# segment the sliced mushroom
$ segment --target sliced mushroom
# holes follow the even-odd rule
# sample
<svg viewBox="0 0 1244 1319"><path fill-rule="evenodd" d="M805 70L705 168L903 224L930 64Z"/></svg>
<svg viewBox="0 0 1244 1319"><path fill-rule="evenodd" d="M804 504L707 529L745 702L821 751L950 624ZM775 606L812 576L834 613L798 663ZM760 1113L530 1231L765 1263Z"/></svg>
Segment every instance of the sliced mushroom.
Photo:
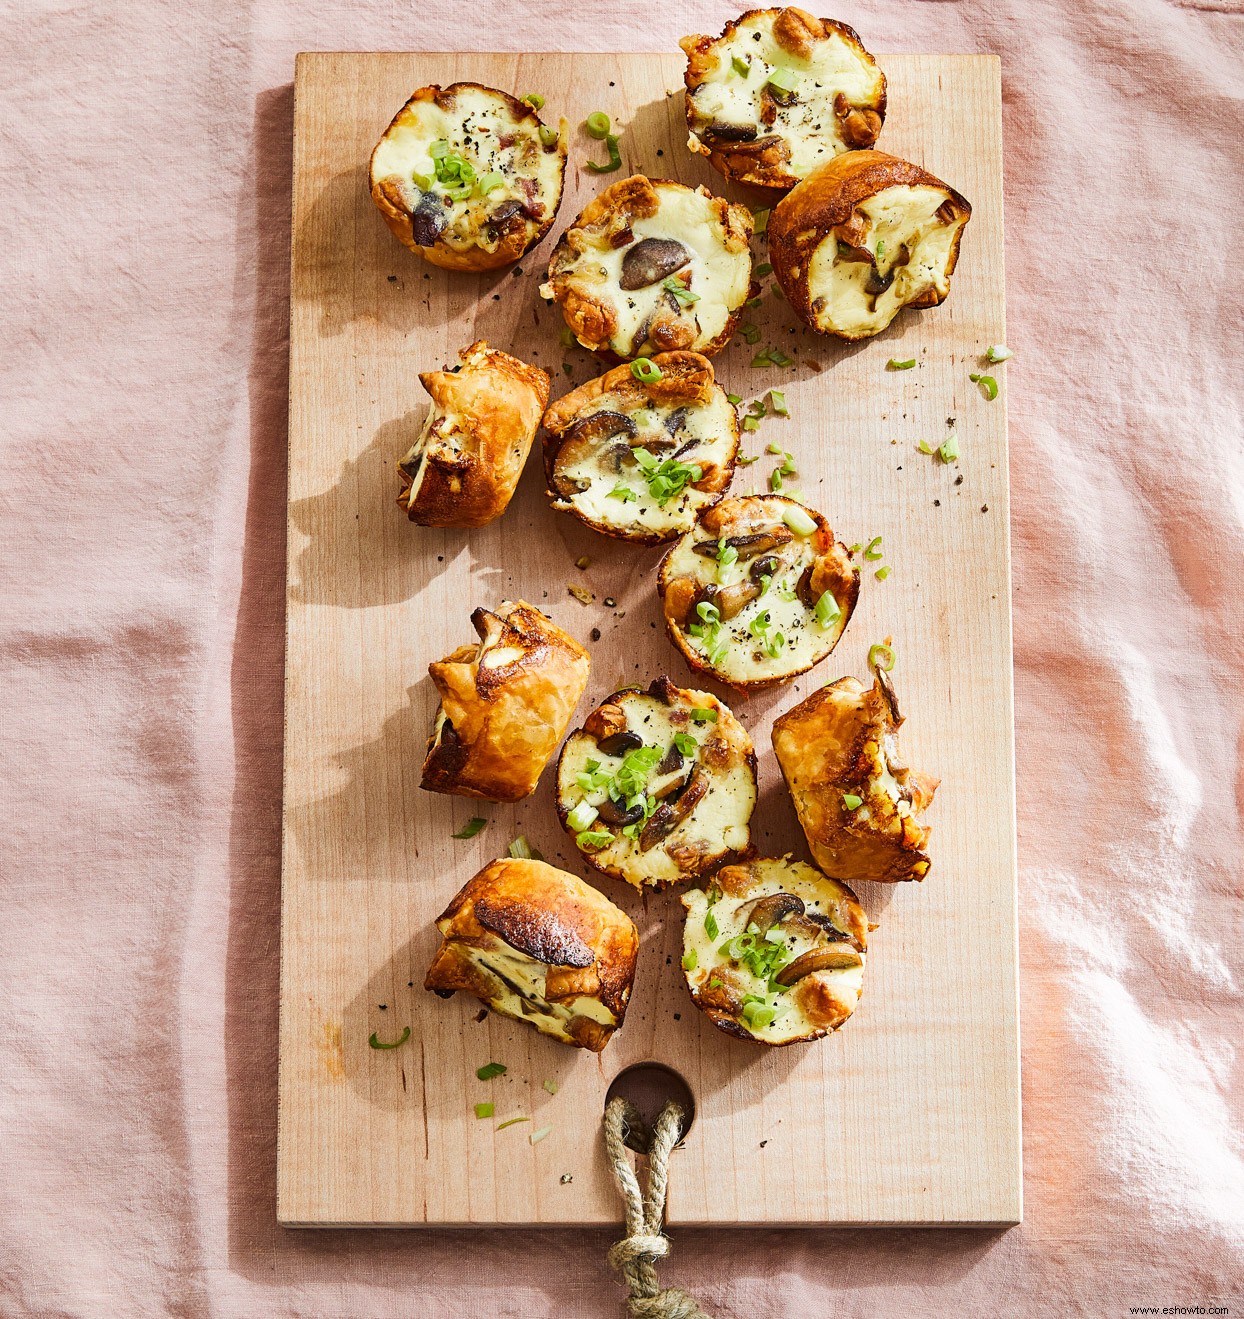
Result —
<svg viewBox="0 0 1244 1319"><path fill-rule="evenodd" d="M575 422L565 434L564 443L589 442L599 444L619 434L636 435L637 427L633 419L628 415L607 409L603 409Z"/></svg>
<svg viewBox="0 0 1244 1319"><path fill-rule="evenodd" d="M709 789L709 777L697 764L681 795L672 803L663 803L649 819L640 836L640 851L648 851L670 834L687 818Z"/></svg>
<svg viewBox="0 0 1244 1319"><path fill-rule="evenodd" d="M843 945L834 945L810 950L797 958L780 971L776 978L777 983L786 986L792 985L808 975L817 971L846 969L862 965L862 958L853 948Z"/></svg>
<svg viewBox="0 0 1244 1319"><path fill-rule="evenodd" d="M753 561L749 569L749 575L753 581L759 582L762 577L766 576L773 578L780 572L784 565L783 561L775 555L765 555Z"/></svg>
<svg viewBox="0 0 1244 1319"><path fill-rule="evenodd" d="M592 712L584 722L584 731L599 742L627 728L627 718L625 710L616 701L608 701Z"/></svg>
<svg viewBox="0 0 1244 1319"><path fill-rule="evenodd" d="M634 241L633 231L629 225L611 235L609 239L609 244L612 249L618 250L627 246Z"/></svg>
<svg viewBox="0 0 1244 1319"><path fill-rule="evenodd" d="M864 290L866 294L875 297L885 292L891 285L895 277L895 269L886 275L882 275L874 264L865 283Z"/></svg>
<svg viewBox="0 0 1244 1319"><path fill-rule="evenodd" d="M510 199L502 202L488 217L487 226L490 239L496 241L502 230L509 227L510 221L524 211L524 204L516 199Z"/></svg>
<svg viewBox="0 0 1244 1319"><path fill-rule="evenodd" d="M735 549L740 560L746 561L758 555L790 543L793 539L793 534L787 527L779 526L764 531L730 537L726 539L725 544ZM694 552L709 557L715 558L719 552L721 541L697 542L693 547Z"/></svg>
<svg viewBox="0 0 1244 1319"><path fill-rule="evenodd" d="M710 146L716 143L733 143L750 142L756 138L758 131L755 124L733 124L714 122L696 131L703 143Z"/></svg>
<svg viewBox="0 0 1244 1319"><path fill-rule="evenodd" d="M445 207L438 195L430 191L422 194L418 203L411 213L411 224L412 236L416 244L422 247L433 247L447 225L448 217Z"/></svg>
<svg viewBox="0 0 1244 1319"><path fill-rule="evenodd" d="M863 946L855 936L849 932L839 930L828 917L821 913L805 910L804 916L806 920L812 923L835 941L845 940L859 951L863 952Z"/></svg>
<svg viewBox="0 0 1244 1319"><path fill-rule="evenodd" d="M598 747L605 754L617 756L625 755L629 751L637 749L643 746L643 740L641 736L631 731L620 731L598 740Z"/></svg>
<svg viewBox="0 0 1244 1319"><path fill-rule="evenodd" d="M690 408L683 406L670 413L665 421L665 428L671 436L676 436L680 430L685 427Z"/></svg>
<svg viewBox="0 0 1244 1319"><path fill-rule="evenodd" d="M691 254L683 244L674 239L646 238L637 243L628 250L623 258L619 284L623 290L632 291L648 287L660 282L691 262Z"/></svg>
<svg viewBox="0 0 1244 1319"><path fill-rule="evenodd" d="M762 588L757 582L744 580L719 589L716 596L716 603L722 619L728 621L735 617L750 603L758 598Z"/></svg>
<svg viewBox="0 0 1244 1319"><path fill-rule="evenodd" d="M599 819L612 826L623 826L628 825L642 818L644 812L643 803L638 803L629 809L607 796L598 806Z"/></svg>
<svg viewBox="0 0 1244 1319"><path fill-rule="evenodd" d="M684 764L684 758L676 743L671 743L670 747L656 769L656 775L661 776L672 773L683 768Z"/></svg>
<svg viewBox="0 0 1244 1319"><path fill-rule="evenodd" d="M778 892L761 898L752 905L744 925L755 924L763 933L780 923L788 916L805 913L805 904L797 895L786 892Z"/></svg>

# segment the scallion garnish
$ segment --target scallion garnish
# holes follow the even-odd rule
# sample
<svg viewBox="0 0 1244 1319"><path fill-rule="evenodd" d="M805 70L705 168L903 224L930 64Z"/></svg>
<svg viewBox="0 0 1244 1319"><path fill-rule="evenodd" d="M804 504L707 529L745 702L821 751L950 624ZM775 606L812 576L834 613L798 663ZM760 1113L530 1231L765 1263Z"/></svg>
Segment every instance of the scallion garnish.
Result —
<svg viewBox="0 0 1244 1319"><path fill-rule="evenodd" d="M996 379L992 376L972 373L968 377L973 383L977 383L987 400L992 401L998 396L998 387Z"/></svg>
<svg viewBox="0 0 1244 1319"><path fill-rule="evenodd" d="M887 369L896 371L914 368L916 364L915 358L901 360L892 358L887 363Z"/></svg>
<svg viewBox="0 0 1244 1319"><path fill-rule="evenodd" d="M760 331L758 327L750 323L741 327L740 332L745 341L749 344L754 344L759 341L760 335Z"/></svg>
<svg viewBox="0 0 1244 1319"><path fill-rule="evenodd" d="M768 76L767 85L776 89L786 95L792 95L800 84L800 77L794 70L786 68L777 68Z"/></svg>
<svg viewBox="0 0 1244 1319"><path fill-rule="evenodd" d="M475 837L489 823L484 817L472 817L463 827L460 831L451 836L455 839L469 839Z"/></svg>
<svg viewBox="0 0 1244 1319"><path fill-rule="evenodd" d="M490 192L504 183L504 175L496 171L491 171L480 177L477 187L481 195L486 195Z"/></svg>
<svg viewBox="0 0 1244 1319"><path fill-rule="evenodd" d="M506 1065L494 1062L490 1062L477 1069L476 1074L478 1079L482 1081L486 1081L506 1073L508 1069Z"/></svg>
<svg viewBox="0 0 1244 1319"><path fill-rule="evenodd" d="M785 367L793 365L793 359L777 348L771 347L768 351L768 355L771 362L780 367Z"/></svg>
<svg viewBox="0 0 1244 1319"><path fill-rule="evenodd" d="M741 456L736 459L736 466L749 466L760 460L758 455L752 456ZM757 419L751 418L747 418L744 423L744 428L750 430L758 428L758 421L755 427L746 425L748 421L754 421Z"/></svg>
<svg viewBox="0 0 1244 1319"><path fill-rule="evenodd" d="M885 243L883 239L879 239L876 248L876 259L879 261L883 259L885 251Z"/></svg>
<svg viewBox="0 0 1244 1319"><path fill-rule="evenodd" d="M585 831L592 825L599 815L598 809L586 800L582 800L568 813L566 822L569 829L577 833Z"/></svg>
<svg viewBox="0 0 1244 1319"><path fill-rule="evenodd" d="M551 1095L556 1095L558 1088L557 1083L551 1079L547 1079L543 1081L543 1089Z"/></svg>
<svg viewBox="0 0 1244 1319"><path fill-rule="evenodd" d="M820 596L813 610L814 617L818 625L823 628L829 627L841 617L841 609L831 591L826 591Z"/></svg>
<svg viewBox="0 0 1244 1319"><path fill-rule="evenodd" d="M896 660L894 649L887 643L874 643L868 653L868 666L871 670L880 669L887 672L893 670Z"/></svg>
<svg viewBox="0 0 1244 1319"><path fill-rule="evenodd" d="M767 231L767 227L770 216L770 208L762 208L752 211L754 226L754 234L759 235L764 235Z"/></svg>
<svg viewBox="0 0 1244 1319"><path fill-rule="evenodd" d="M876 580L883 581L890 575L891 569L889 566L885 566L875 571Z"/></svg>
<svg viewBox="0 0 1244 1319"><path fill-rule="evenodd" d="M1006 361L1014 355L1012 350L1004 345L991 345L987 350L985 355L987 360L992 363L996 363Z"/></svg>
<svg viewBox="0 0 1244 1319"><path fill-rule="evenodd" d="M475 1118L480 1119L487 1119L493 1117L495 1112L495 1106L493 1102L481 1102L474 1105Z"/></svg>
<svg viewBox="0 0 1244 1319"><path fill-rule="evenodd" d="M413 183L422 192L427 192L432 190L433 184L433 179L425 174L416 172L412 172L411 178Z"/></svg>
<svg viewBox="0 0 1244 1319"><path fill-rule="evenodd" d="M675 276L671 276L662 281L662 287L674 295L677 300L684 304L691 304L700 300L700 295L685 287Z"/></svg>
<svg viewBox="0 0 1244 1319"><path fill-rule="evenodd" d="M611 124L610 117L603 112L597 111L589 114L585 121L584 128L588 135L596 140L603 140L611 133Z"/></svg>
<svg viewBox="0 0 1244 1319"><path fill-rule="evenodd" d="M716 939L719 933L719 927L713 912L710 910L705 914L704 925L705 932L710 939Z"/></svg>
<svg viewBox="0 0 1244 1319"><path fill-rule="evenodd" d="M919 452L928 455L932 455L935 451L929 446L928 441L922 438L919 442L917 447Z"/></svg>
<svg viewBox="0 0 1244 1319"><path fill-rule="evenodd" d="M538 131L540 140L543 146L550 147L556 144L559 140L559 134L558 130L546 125L541 125Z"/></svg>
<svg viewBox="0 0 1244 1319"><path fill-rule="evenodd" d="M769 351L765 350L754 356L750 363L751 368L765 368L773 365Z"/></svg>
<svg viewBox="0 0 1244 1319"><path fill-rule="evenodd" d="M882 558L884 553L881 548L883 536L875 536L868 544L864 551L864 558L871 561L876 561Z"/></svg>
<svg viewBox="0 0 1244 1319"><path fill-rule="evenodd" d="M695 737L688 733L679 732L674 735L673 741L680 754L686 758L695 754L699 745Z"/></svg>
<svg viewBox="0 0 1244 1319"><path fill-rule="evenodd" d="M762 278L772 273L773 269L771 263L765 262L755 267L755 273L758 278Z"/></svg>
<svg viewBox="0 0 1244 1319"><path fill-rule="evenodd" d="M699 465L682 463L671 457L665 459L659 463L654 455L645 449L636 446L631 451L648 485L649 491L661 507L683 491L688 485L701 479L704 471Z"/></svg>
<svg viewBox="0 0 1244 1319"><path fill-rule="evenodd" d="M603 830L593 831L589 830L580 832L576 836L576 844L582 851L598 851L612 844L615 840L614 835L608 831Z"/></svg>
<svg viewBox="0 0 1244 1319"><path fill-rule="evenodd" d="M735 72L741 76L746 78L750 72L751 63L736 54L732 58L732 66Z"/></svg>
<svg viewBox="0 0 1244 1319"><path fill-rule="evenodd" d="M848 793L843 795L842 800L846 809L854 811L859 808L862 804L863 799L857 795Z"/></svg>
<svg viewBox="0 0 1244 1319"><path fill-rule="evenodd" d="M608 133L605 138L605 142L609 155L608 163L600 164L594 161L585 161L585 166L589 171L597 173L613 172L621 168L622 161L618 145L618 139L616 135Z"/></svg>
<svg viewBox="0 0 1244 1319"><path fill-rule="evenodd" d="M642 383L649 384L659 381L663 374L661 368L647 357L639 357L630 364L631 374Z"/></svg>
<svg viewBox="0 0 1244 1319"><path fill-rule="evenodd" d="M755 431L759 428L760 420L758 416L750 415L743 419L742 425L743 429L750 432ZM745 461L756 461L754 459Z"/></svg>
<svg viewBox="0 0 1244 1319"><path fill-rule="evenodd" d="M769 394L770 404L775 414L784 417L788 416L789 412L783 392L770 389Z"/></svg>
<svg viewBox="0 0 1244 1319"><path fill-rule="evenodd" d="M943 462L950 463L956 460L959 456L959 452L956 435L953 431L939 448L938 452Z"/></svg>
<svg viewBox="0 0 1244 1319"><path fill-rule="evenodd" d="M780 468L775 468L771 474L769 480L769 487L772 492L780 492L783 487L782 473Z"/></svg>
<svg viewBox="0 0 1244 1319"><path fill-rule="evenodd" d="M737 407L742 401L742 397L736 394L727 393L727 400L733 405Z"/></svg>
<svg viewBox="0 0 1244 1319"><path fill-rule="evenodd" d="M696 949L693 947L685 953L681 961L682 968L688 972L693 971L696 967L698 963L698 955Z"/></svg>
<svg viewBox="0 0 1244 1319"><path fill-rule="evenodd" d="M546 1125L533 1132L530 1137L530 1143L534 1145L542 1141L551 1133L553 1129L551 1125Z"/></svg>
<svg viewBox="0 0 1244 1319"><path fill-rule="evenodd" d="M450 143L444 139L439 139L432 142L428 147L429 154L433 160L438 160L443 158L449 154L450 150Z"/></svg>
<svg viewBox="0 0 1244 1319"><path fill-rule="evenodd" d="M537 850L533 849L525 836L520 834L509 844L508 853L511 859L536 860L543 860L542 856Z"/></svg>
<svg viewBox="0 0 1244 1319"><path fill-rule="evenodd" d="M783 521L796 535L809 536L817 530L817 523L805 510L797 505L787 505L783 511Z"/></svg>
<svg viewBox="0 0 1244 1319"><path fill-rule="evenodd" d="M374 1031L369 1038L369 1044L371 1048L378 1050L389 1050L398 1048L408 1040L411 1034L411 1029L409 1025L404 1028L402 1033L398 1039L390 1043L384 1043L379 1040L378 1036Z"/></svg>
<svg viewBox="0 0 1244 1319"><path fill-rule="evenodd" d="M718 715L716 710L712 708L693 708L689 713L691 720L697 723L716 723L718 719Z"/></svg>
<svg viewBox="0 0 1244 1319"><path fill-rule="evenodd" d="M608 493L608 497L617 499L623 502L635 502L639 499L635 491L624 485L620 484Z"/></svg>
<svg viewBox="0 0 1244 1319"><path fill-rule="evenodd" d="M545 98L539 94L535 93L529 93L520 98L522 102L530 106L537 112L543 108L545 104Z"/></svg>
<svg viewBox="0 0 1244 1319"><path fill-rule="evenodd" d="M528 1122L532 1120L529 1116L521 1116L506 1120L498 1125L496 1130L499 1131L516 1124Z"/></svg>

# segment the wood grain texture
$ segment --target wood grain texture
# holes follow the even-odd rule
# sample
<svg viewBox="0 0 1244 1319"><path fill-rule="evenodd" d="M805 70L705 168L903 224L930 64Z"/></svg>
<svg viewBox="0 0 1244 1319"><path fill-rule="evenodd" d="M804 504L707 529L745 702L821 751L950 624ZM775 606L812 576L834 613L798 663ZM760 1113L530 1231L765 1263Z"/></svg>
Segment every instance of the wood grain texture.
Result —
<svg viewBox="0 0 1244 1319"><path fill-rule="evenodd" d="M638 920L643 941L628 1023L601 1058L570 1050L495 1015L477 1023L473 999L438 1000L420 987L437 937L431 922L462 883L521 831L554 863L587 874L555 822L549 771L534 797L504 808L420 791L419 768L436 703L426 665L471 638L470 608L523 596L590 645L594 671L576 723L621 680L690 676L661 630L653 582L660 553L605 540L549 508L535 453L506 516L479 532L421 530L396 509L396 464L426 412L417 372L452 362L478 336L554 372L554 395L598 373L585 353L559 348L560 317L535 292L556 237L603 182L580 167L603 150L574 130L566 199L550 237L516 269L476 278L433 269L399 246L366 193L369 150L414 87L470 78L521 94L536 89L574 125L602 107L620 124L627 167L731 191L684 147L680 55L303 54L297 68L291 343L288 590L278 1216L286 1224L592 1224L621 1218L601 1149L600 1122L607 1083L630 1062L655 1058L680 1070L696 1096L698 1119L673 1164L668 1218L678 1224L1010 1224L1021 1218L1006 390L990 404L967 379L987 344L1005 340L999 66L994 57L889 55L890 109L880 146L921 163L964 193L975 206L947 304L903 316L878 340L844 347L791 328L787 305L767 292L753 320L799 364L785 371L750 369L754 349L737 342L715 361L726 387L749 398L772 386L785 390L791 418L766 420L744 447L756 455L772 440L795 454L801 490L848 544L883 534L888 581L866 572L860 605L834 656L790 687L733 702L761 755L756 840L766 852L807 853L768 741L772 718L821 682L864 672L870 643L894 635L907 762L939 775L931 877L922 885L862 887L875 930L861 1009L839 1034L815 1045L768 1051L724 1037L690 1003L678 964L681 907L673 893L642 898L620 883L588 876ZM956 416L962 459L949 467L916 451L920 438L939 443ZM762 488L774 463L767 456L735 477L735 492ZM393 1040L409 1024L412 1039L392 1052L368 1048L371 1031ZM450 835L477 812L491 823L470 842ZM507 1064L507 1076L482 1084L474 1070L489 1059ZM585 607L567 594L571 581L595 590L599 602ZM476 1121L473 1103L492 1099L497 1119ZM887 372L886 359L915 357L917 370ZM521 1114L534 1121L497 1132L497 1121Z"/></svg>

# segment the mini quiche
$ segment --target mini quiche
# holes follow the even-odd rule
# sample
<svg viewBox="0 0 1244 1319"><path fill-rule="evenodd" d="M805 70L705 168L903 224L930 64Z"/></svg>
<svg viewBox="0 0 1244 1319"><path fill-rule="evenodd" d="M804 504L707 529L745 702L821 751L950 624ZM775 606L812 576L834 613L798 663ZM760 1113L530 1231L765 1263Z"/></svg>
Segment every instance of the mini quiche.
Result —
<svg viewBox="0 0 1244 1319"><path fill-rule="evenodd" d="M866 339L885 329L903 307L928 308L947 298L964 228L971 215L971 206L959 193L917 165L873 150L840 155L817 168L774 207L768 225L770 256L777 280L794 309L812 329L848 340Z"/></svg>
<svg viewBox="0 0 1244 1319"><path fill-rule="evenodd" d="M809 696L774 722L772 742L813 857L824 870L851 881L895 882L924 879L931 864L926 849L930 831L918 818L932 800L939 780L909 769L898 756L897 731L903 721L889 676L878 666L871 690L854 677L845 677Z"/></svg>
<svg viewBox="0 0 1244 1319"><path fill-rule="evenodd" d="M397 467L403 485L397 501L412 521L425 526L471 528L485 525L504 513L514 493L550 392L549 374L491 347L481 339L459 353L459 366L452 371L423 372L418 379L433 400L419 436Z"/></svg>
<svg viewBox="0 0 1244 1319"><path fill-rule="evenodd" d="M756 801L756 759L751 739L727 706L708 693L679 689L663 676L645 690L630 688L613 693L566 742L558 764L557 809L562 824L593 868L637 886L660 887L705 873L731 855L745 853L751 844L749 823Z"/></svg>
<svg viewBox="0 0 1244 1319"><path fill-rule="evenodd" d="M641 381L626 364L573 390L546 411L545 472L554 508L570 512L593 529L613 537L651 545L688 531L698 514L719 499L732 479L739 441L737 412L714 377L712 364L699 353L678 351L655 355Z"/></svg>
<svg viewBox="0 0 1244 1319"><path fill-rule="evenodd" d="M851 889L806 864L786 857L757 859L718 870L708 891L693 889L681 896L686 912L682 964L692 998L718 1028L738 1038L770 1046L817 1039L839 1028L854 1011L862 991L868 927L866 916Z"/></svg>
<svg viewBox="0 0 1244 1319"><path fill-rule="evenodd" d="M436 922L443 939L425 978L425 988L446 999L463 989L497 1013L523 1021L565 1044L600 1052L623 1022L632 986L638 948L637 930L628 916L589 884L542 861L501 859L491 863L465 885Z"/></svg>
<svg viewBox="0 0 1244 1319"><path fill-rule="evenodd" d="M872 147L880 131L886 110L886 79L854 30L843 23L816 18L799 8L751 10L728 24L720 37L690 35L679 42L689 58L685 74L689 149L704 155L725 177L741 183L788 189L825 161L849 150Z"/></svg>
<svg viewBox="0 0 1244 1319"><path fill-rule="evenodd" d="M496 801L517 801L531 793L564 731L587 682L590 663L587 651L534 606L521 601L503 602L496 612L477 607L470 619L481 639L428 666L430 675L441 699L422 772L423 789Z"/></svg>
<svg viewBox="0 0 1244 1319"><path fill-rule="evenodd" d="M371 196L391 230L403 244L434 265L460 271L488 271L514 262L539 241L551 227L561 200L567 148L566 120L557 131L545 127L532 107L504 92L474 83L460 82L444 88L434 85L418 89L395 117L372 152L370 168Z"/></svg>
<svg viewBox="0 0 1244 1319"><path fill-rule="evenodd" d="M724 499L700 517L695 527L671 547L661 565L658 584L667 631L692 668L739 688L759 687L789 679L825 659L837 643L853 611L859 593L859 570L845 546L836 542L825 517L786 496L770 495Z"/></svg>
<svg viewBox="0 0 1244 1319"><path fill-rule="evenodd" d="M750 211L698 188L637 175L615 183L590 202L556 244L541 295L560 304L567 325L583 346L627 359L681 348L711 356L725 346L753 289L750 241L753 225Z"/></svg>

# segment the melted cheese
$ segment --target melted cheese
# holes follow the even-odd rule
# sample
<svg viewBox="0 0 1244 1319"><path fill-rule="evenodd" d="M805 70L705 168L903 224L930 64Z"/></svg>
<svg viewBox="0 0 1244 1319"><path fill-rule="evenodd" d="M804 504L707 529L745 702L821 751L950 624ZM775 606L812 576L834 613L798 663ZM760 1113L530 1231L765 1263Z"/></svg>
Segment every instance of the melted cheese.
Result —
<svg viewBox="0 0 1244 1319"><path fill-rule="evenodd" d="M759 11L742 18L733 34L714 43L715 64L692 96L694 132L713 124L756 127L758 136L778 135L786 141L791 156L785 167L795 178L803 178L818 165L850 148L841 136L839 119L834 112L834 98L841 91L851 106L876 108L885 80L874 62L834 29L826 39L813 43L811 59L801 59L782 47L773 36L774 11ZM791 71L800 79L791 104L778 103L773 125L761 123L761 94L770 76L778 69ZM733 67L735 57L749 65L745 76Z"/></svg>
<svg viewBox="0 0 1244 1319"><path fill-rule="evenodd" d="M639 424L635 437L614 437L592 453L557 468L559 475L584 487L571 497L554 500L554 508L571 510L589 524L648 535L672 536L690 530L698 513L720 497L720 491L699 490L692 483L662 506L652 493L642 470L632 457L625 457L616 465L606 452L621 439L634 447L656 438L674 439L672 447L653 450L659 463L674 455L679 463L700 466L705 473L710 465L725 469L732 467L737 443L737 424L733 409L721 388L715 388L707 404L625 407L616 395L606 394L578 415L585 418L601 411L623 412ZM686 420L673 437L666 428L666 420L678 410L685 410ZM613 493L621 489L630 492L632 500Z"/></svg>
<svg viewBox="0 0 1244 1319"><path fill-rule="evenodd" d="M814 562L816 555L810 538L796 535L790 543L770 552L778 556L785 565L762 594L729 620L722 620L718 637L726 643L725 654L715 666L709 658L710 638L691 636L688 627L701 621L693 615L676 625L687 646L704 659L723 680L749 683L773 681L801 672L826 657L837 642L837 617L822 628L795 590L806 567ZM698 525L672 549L662 575L667 580L689 576L701 585L729 586L747 580L751 561L741 559L727 568L693 550L696 544L712 538ZM738 535L775 525L774 520L733 526L727 534ZM768 637L777 653L771 656L764 647L763 637ZM769 626L762 630L758 621L767 614ZM779 512L784 501L774 500Z"/></svg>
<svg viewBox="0 0 1244 1319"><path fill-rule="evenodd" d="M658 844L642 852L639 841L617 832L614 843L590 855L601 867L637 886L668 883L688 878L668 852L669 846L688 845L716 857L745 850L750 842L749 822L756 802L756 778L751 765L741 756L741 762L723 770L703 765L710 779L708 790L685 820ZM690 734L700 747L734 718L727 709L705 694L689 693L693 700L670 707L646 693L630 692L617 699L627 716L627 729L641 736L646 746L671 747L676 732ZM602 752L594 737L580 730L568 740L559 763L558 790L560 804L569 811L584 800L597 807L607 798L604 788L585 793L576 777L587 770L587 761L599 761L599 774L615 774L625 758ZM718 709L718 723L699 723L670 717L699 706ZM683 778L682 772L671 775L652 775L646 789L651 795L672 778ZM745 737L741 728L735 723L734 735ZM607 828L597 822L592 829Z"/></svg>
<svg viewBox="0 0 1244 1319"><path fill-rule="evenodd" d="M875 334L887 327L900 309L932 288L943 298L949 290L947 267L955 237L968 217L961 214L948 224L936 217L937 210L947 199L947 193L935 187L901 185L887 188L859 203L857 208L872 224L859 245L876 254L880 243L882 255L875 263L882 277L894 271L894 280L886 292L873 296L864 291L872 268L868 262L839 259L836 235L829 233L813 252L808 269L809 298L819 328L849 335ZM901 265L904 247L909 255Z"/></svg>
<svg viewBox="0 0 1244 1319"><path fill-rule="evenodd" d="M469 948L462 944L462 950L472 963L485 973L495 987L493 993L483 1000L493 1010L503 1015L529 1022L542 1032L568 1043L576 1043L569 1031L575 1019L586 1018L606 1026L616 1025L616 1017L598 998L582 995L550 1003L546 996L547 966L515 950L495 936L487 947Z"/></svg>
<svg viewBox="0 0 1244 1319"><path fill-rule="evenodd" d="M557 210L565 166L556 145L546 149L539 140L537 126L530 122L515 123L509 103L496 93L482 88L466 88L455 94L456 105L449 111L428 100L408 104L379 142L371 163L372 183L388 178L397 180L406 209L413 212L424 192L412 179L417 174L432 182L431 191L447 199L446 185L436 181L436 167L430 149L435 141L448 141L450 151L468 160L475 169L477 180L489 173L499 173L503 180L486 194L451 202L447 209L448 223L439 238L448 246L460 252L476 247L493 252L498 242L487 235L487 220L504 200L528 201L524 181L532 181L546 217Z"/></svg>
<svg viewBox="0 0 1244 1319"><path fill-rule="evenodd" d="M607 299L614 307L618 327L607 345L623 359L658 350L647 338L636 344L636 337L660 304L673 297L659 282L637 290L622 290L619 285L623 260L630 247L646 238L676 239L691 253L691 261L677 275L700 300L679 306L680 315L697 327L695 340L681 347L700 351L723 332L732 314L747 300L751 277L751 253L746 249L733 253L724 245L722 225L713 207L713 200L694 189L674 183L653 182L660 201L656 214L633 222L634 244L613 250L602 235L567 270L572 279L582 281L589 296ZM551 285L541 287L541 297L552 298Z"/></svg>
<svg viewBox="0 0 1244 1319"><path fill-rule="evenodd" d="M762 877L743 898L723 894L710 907L709 894L696 888L681 895L686 914L683 944L685 961L693 961L692 969L684 971L691 991L706 990L715 973L725 967L746 986L745 992L764 997L771 990L767 981L756 977L744 963L733 961L725 947L736 936L747 932L748 914L758 898L785 891L803 899L806 911L828 918L840 931L850 930L846 906L851 900L842 887L807 864L784 859L766 859L752 863ZM742 1016L735 1020L763 1043L777 1044L819 1033L822 1028L808 1020L789 987L777 992L775 1018L767 1025L754 1029ZM862 993L865 955L861 954L859 966L810 973L829 988L846 1015L853 1011ZM811 937L804 929L783 923L777 927L787 961L815 948L834 942L832 936ZM704 924L711 909L718 933L711 938Z"/></svg>

